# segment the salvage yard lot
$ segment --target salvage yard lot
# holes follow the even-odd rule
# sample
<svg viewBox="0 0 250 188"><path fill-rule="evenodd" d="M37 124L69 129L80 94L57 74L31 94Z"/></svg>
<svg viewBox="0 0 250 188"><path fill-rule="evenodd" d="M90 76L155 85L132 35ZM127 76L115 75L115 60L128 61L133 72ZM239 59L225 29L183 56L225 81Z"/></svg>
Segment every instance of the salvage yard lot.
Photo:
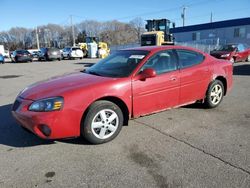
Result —
<svg viewBox="0 0 250 188"><path fill-rule="evenodd" d="M125 126L117 138L109 143L98 145L90 145L82 139L77 139L50 141L42 140L33 135L26 132L20 128L11 116L11 105L20 91L28 85L51 77L82 70L97 61L85 58L84 60L24 63L0 65L0 172L0 187L132 187L250 187L250 63L237 63L234 67L234 84L233 89L217 109L205 109L200 105L192 105L170 110L129 121L129 126Z"/></svg>

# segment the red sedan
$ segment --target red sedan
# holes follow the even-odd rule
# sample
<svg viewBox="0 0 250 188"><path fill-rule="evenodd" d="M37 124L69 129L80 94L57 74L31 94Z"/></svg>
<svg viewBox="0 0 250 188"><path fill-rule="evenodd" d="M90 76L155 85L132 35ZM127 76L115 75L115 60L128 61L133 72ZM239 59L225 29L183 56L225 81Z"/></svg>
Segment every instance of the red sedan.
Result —
<svg viewBox="0 0 250 188"><path fill-rule="evenodd" d="M210 55L211 55L219 59L222 59L229 60L234 63L236 62L243 61L250 61L250 48L248 45L239 43L240 44L229 44L222 46L218 49L217 50L211 51Z"/></svg>
<svg viewBox="0 0 250 188"><path fill-rule="evenodd" d="M24 89L17 97L12 110L14 116L19 123L25 128L31 131L42 138L49 139L53 139L73 137L77 137L81 135L91 143L98 144L107 142L115 138L119 133L123 125L128 124L129 119L165 110L171 108L190 104L199 101L204 103L207 107L212 108L217 107L221 102L223 98L232 88L232 64L228 61L216 59L209 55L195 49L179 46L164 46L160 47L143 47L118 51L89 68L83 72L76 73L42 82L35 84Z"/></svg>

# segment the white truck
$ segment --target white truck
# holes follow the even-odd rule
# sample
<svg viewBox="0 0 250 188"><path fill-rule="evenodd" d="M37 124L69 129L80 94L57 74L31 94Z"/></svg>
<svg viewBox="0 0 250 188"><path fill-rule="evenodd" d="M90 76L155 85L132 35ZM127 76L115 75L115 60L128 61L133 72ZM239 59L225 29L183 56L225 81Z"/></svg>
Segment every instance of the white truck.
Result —
<svg viewBox="0 0 250 188"><path fill-rule="evenodd" d="M0 53L6 58L10 58L9 55L9 51L4 49L4 45L0 45Z"/></svg>

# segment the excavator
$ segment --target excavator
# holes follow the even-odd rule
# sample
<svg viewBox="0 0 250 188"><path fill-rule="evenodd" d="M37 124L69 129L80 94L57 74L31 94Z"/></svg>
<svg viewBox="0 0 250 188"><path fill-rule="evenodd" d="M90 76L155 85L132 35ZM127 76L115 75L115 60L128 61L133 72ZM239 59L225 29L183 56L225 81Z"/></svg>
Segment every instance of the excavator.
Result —
<svg viewBox="0 0 250 188"><path fill-rule="evenodd" d="M172 34L170 32L170 27L171 21L167 19L154 19L152 20L147 20L146 19L147 23L145 27L147 31L141 35L141 46L153 46L170 45L174 45L174 38ZM173 27L175 27L175 25L173 22Z"/></svg>
<svg viewBox="0 0 250 188"><path fill-rule="evenodd" d="M110 54L110 50L106 42L100 42L98 37L86 37L86 42L84 43L80 43L78 44L82 50L84 54L84 57L93 58L103 58L107 57Z"/></svg>

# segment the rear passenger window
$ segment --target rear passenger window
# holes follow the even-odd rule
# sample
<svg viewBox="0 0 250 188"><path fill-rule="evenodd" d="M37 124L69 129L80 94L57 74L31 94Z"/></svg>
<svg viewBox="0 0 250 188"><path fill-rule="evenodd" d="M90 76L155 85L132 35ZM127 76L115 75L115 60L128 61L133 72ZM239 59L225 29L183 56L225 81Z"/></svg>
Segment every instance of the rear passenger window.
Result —
<svg viewBox="0 0 250 188"><path fill-rule="evenodd" d="M197 52L186 50L176 50L178 55L179 61L179 63L182 69L183 68L190 67L201 63L204 59L204 56L201 54Z"/></svg>

